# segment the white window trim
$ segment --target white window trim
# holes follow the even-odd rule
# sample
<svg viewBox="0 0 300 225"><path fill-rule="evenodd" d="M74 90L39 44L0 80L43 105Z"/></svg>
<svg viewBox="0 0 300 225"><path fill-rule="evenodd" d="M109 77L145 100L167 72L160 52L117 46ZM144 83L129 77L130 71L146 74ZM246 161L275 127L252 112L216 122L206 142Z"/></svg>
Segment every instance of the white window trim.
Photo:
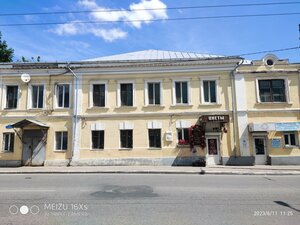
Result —
<svg viewBox="0 0 300 225"><path fill-rule="evenodd" d="M55 104L55 108L58 109L69 109L71 108L73 104L72 103L73 97L72 84L67 82L66 83L64 82L60 83L56 83L54 87L55 89L55 97L54 95L55 101L54 100ZM68 84L69 86L69 107L59 107L58 105L57 96L58 98L57 91L57 86L60 85L65 85Z"/></svg>
<svg viewBox="0 0 300 225"><path fill-rule="evenodd" d="M180 79L173 79L173 85L172 89L173 93L172 94L173 100L173 104L174 106L181 105L191 105L191 91L190 82L190 78L184 78ZM188 96L188 103L176 103L176 96L175 83L178 82L187 82Z"/></svg>
<svg viewBox="0 0 300 225"><path fill-rule="evenodd" d="M162 129L162 122L153 120L154 121L151 121L147 122L147 129Z"/></svg>
<svg viewBox="0 0 300 225"><path fill-rule="evenodd" d="M33 83L28 86L28 92L27 99L28 97L27 104L27 109L44 109L45 107L46 91L46 85L43 83ZM43 107L41 108L33 108L32 103L32 86L43 86L44 91L43 92Z"/></svg>
<svg viewBox="0 0 300 225"><path fill-rule="evenodd" d="M256 77L256 97L257 103L268 104L268 103L279 104L277 103L282 104L286 103L291 104L290 99L289 92L290 94L289 86L288 81L289 83L288 77ZM275 79L283 79L285 84L285 93L286 101L284 102L261 102L259 92L259 80L273 80Z"/></svg>
<svg viewBox="0 0 300 225"><path fill-rule="evenodd" d="M153 106L157 105L158 107L160 104L160 106L163 105L163 89L162 84L163 84L162 80L145 80L145 105L148 106ZM160 103L159 105L157 104L149 104L148 93L148 83L159 83L160 85Z"/></svg>
<svg viewBox="0 0 300 225"><path fill-rule="evenodd" d="M219 81L220 77L215 76L212 76L208 77L201 77L200 80L200 91L201 89L200 94L201 104L206 105L215 105L220 104L219 86ZM204 87L203 82L205 81L215 81L216 83L216 101L215 103L209 102L205 102L204 95Z"/></svg>
<svg viewBox="0 0 300 225"><path fill-rule="evenodd" d="M2 100L2 110L18 110L19 108L19 102L21 89L20 91L20 85L18 84L9 83L5 83L4 85L3 83L3 87L2 91L3 89ZM17 107L13 109L10 109L6 108L7 103L6 99L7 93L7 86L18 86L18 92Z"/></svg>
<svg viewBox="0 0 300 225"><path fill-rule="evenodd" d="M134 107L136 106L135 101L135 81L133 80L120 80L118 81L117 90L117 106L120 107ZM131 106L121 106L121 89L120 91L121 84L132 84L133 90L133 105Z"/></svg>
<svg viewBox="0 0 300 225"><path fill-rule="evenodd" d="M5 150L5 140L4 135L9 135L10 136L9 139L9 144L11 140L11 135L13 134L15 138L15 136L13 132L4 132L2 138L2 143L3 141L2 146L2 152L9 153L10 152L14 152L14 148L13 151L7 150ZM12 141L15 142L15 140Z"/></svg>
<svg viewBox="0 0 300 225"><path fill-rule="evenodd" d="M69 132L67 131L55 131L54 134L54 151L59 152L66 152L68 150L69 142ZM62 132L67 132L67 149L56 149L56 133L59 133L57 132L64 133ZM62 136L61 134L61 142L62 140L63 134Z"/></svg>
<svg viewBox="0 0 300 225"><path fill-rule="evenodd" d="M89 107L91 108L95 107L96 108L103 108L107 107L107 103L108 89L108 82L106 81L91 81L90 84L89 102ZM104 84L105 86L105 105L104 107L96 106L93 105L93 85L97 85L95 84Z"/></svg>
<svg viewBox="0 0 300 225"><path fill-rule="evenodd" d="M298 133L296 132L283 132L283 136L284 146L287 147L298 147L299 145ZM291 143L290 137L290 134L294 134L295 136L295 145L287 144L285 143L285 139L284 135L289 135L288 137L289 139L289 143Z"/></svg>
<svg viewBox="0 0 300 225"><path fill-rule="evenodd" d="M186 140L186 137L184 137L184 129L188 129L189 128L185 128L181 127L183 128L176 128L177 140L178 142L179 140L178 130L180 130L181 134L184 139L182 140Z"/></svg>

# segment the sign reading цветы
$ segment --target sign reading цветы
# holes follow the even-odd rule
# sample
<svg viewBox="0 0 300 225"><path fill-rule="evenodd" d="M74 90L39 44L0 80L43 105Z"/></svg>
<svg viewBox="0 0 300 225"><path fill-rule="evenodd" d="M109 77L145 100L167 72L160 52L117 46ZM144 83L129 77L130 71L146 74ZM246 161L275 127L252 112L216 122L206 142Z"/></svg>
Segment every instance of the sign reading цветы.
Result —
<svg viewBox="0 0 300 225"><path fill-rule="evenodd" d="M201 117L201 120L204 122L229 122L229 116L227 115L205 115Z"/></svg>

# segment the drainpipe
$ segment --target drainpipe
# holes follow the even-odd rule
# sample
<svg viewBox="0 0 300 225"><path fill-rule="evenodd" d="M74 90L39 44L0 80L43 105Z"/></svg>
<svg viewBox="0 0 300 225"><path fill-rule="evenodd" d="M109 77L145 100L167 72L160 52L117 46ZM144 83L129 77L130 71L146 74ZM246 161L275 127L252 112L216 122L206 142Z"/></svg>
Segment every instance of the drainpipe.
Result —
<svg viewBox="0 0 300 225"><path fill-rule="evenodd" d="M75 92L73 108L73 115L72 138L72 146L71 157L69 162L69 166L72 160L73 160L75 147L76 145L76 138L77 140L76 133L77 125L78 113L78 109L77 111L78 105L78 77L74 71L70 68L70 63L68 63L66 67L66 69L70 71L75 78Z"/></svg>
<svg viewBox="0 0 300 225"><path fill-rule="evenodd" d="M235 67L231 72L231 86L232 108L232 112L233 130L234 148L234 157L238 156L237 155L236 152L236 148L237 132L236 123L237 125L236 118L236 104L235 99L236 95L235 90L235 73L238 67L243 64L244 60L243 58Z"/></svg>

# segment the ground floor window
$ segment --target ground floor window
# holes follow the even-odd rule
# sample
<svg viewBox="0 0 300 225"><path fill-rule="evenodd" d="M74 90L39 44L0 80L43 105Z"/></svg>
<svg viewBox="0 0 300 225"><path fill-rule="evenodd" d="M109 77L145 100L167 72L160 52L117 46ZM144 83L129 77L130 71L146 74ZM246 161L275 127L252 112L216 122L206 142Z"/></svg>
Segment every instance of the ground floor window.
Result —
<svg viewBox="0 0 300 225"><path fill-rule="evenodd" d="M292 132L288 133L284 133L284 136L285 146L296 146L297 144L297 136L295 132Z"/></svg>
<svg viewBox="0 0 300 225"><path fill-rule="evenodd" d="M13 152L14 148L14 133L4 133L3 136L3 151L8 152Z"/></svg>
<svg viewBox="0 0 300 225"><path fill-rule="evenodd" d="M189 128L181 128L177 129L178 144L182 144L181 145L185 144L189 144Z"/></svg>
<svg viewBox="0 0 300 225"><path fill-rule="evenodd" d="M161 129L148 129L149 143L149 147L152 148L161 148Z"/></svg>
<svg viewBox="0 0 300 225"><path fill-rule="evenodd" d="M92 148L95 149L104 149L104 130L99 130L101 131L92 131Z"/></svg>
<svg viewBox="0 0 300 225"><path fill-rule="evenodd" d="M120 134L121 148L132 148L133 146L133 130L120 130Z"/></svg>
<svg viewBox="0 0 300 225"><path fill-rule="evenodd" d="M56 150L67 150L68 142L68 132L64 132L66 131L62 132L56 132Z"/></svg>

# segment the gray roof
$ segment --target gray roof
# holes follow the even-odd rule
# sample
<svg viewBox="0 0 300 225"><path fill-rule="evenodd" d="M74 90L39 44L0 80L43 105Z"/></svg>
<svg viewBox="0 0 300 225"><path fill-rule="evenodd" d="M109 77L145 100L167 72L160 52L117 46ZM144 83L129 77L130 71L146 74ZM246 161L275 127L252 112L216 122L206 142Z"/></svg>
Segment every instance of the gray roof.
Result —
<svg viewBox="0 0 300 225"><path fill-rule="evenodd" d="M180 60L199 59L206 59L215 58L226 57L222 55L203 54L199 53L187 52L172 51L152 50L145 50L143 51L139 51L121 54L90 59L84 60L82 61L141 61L154 60L152 61L159 60Z"/></svg>

